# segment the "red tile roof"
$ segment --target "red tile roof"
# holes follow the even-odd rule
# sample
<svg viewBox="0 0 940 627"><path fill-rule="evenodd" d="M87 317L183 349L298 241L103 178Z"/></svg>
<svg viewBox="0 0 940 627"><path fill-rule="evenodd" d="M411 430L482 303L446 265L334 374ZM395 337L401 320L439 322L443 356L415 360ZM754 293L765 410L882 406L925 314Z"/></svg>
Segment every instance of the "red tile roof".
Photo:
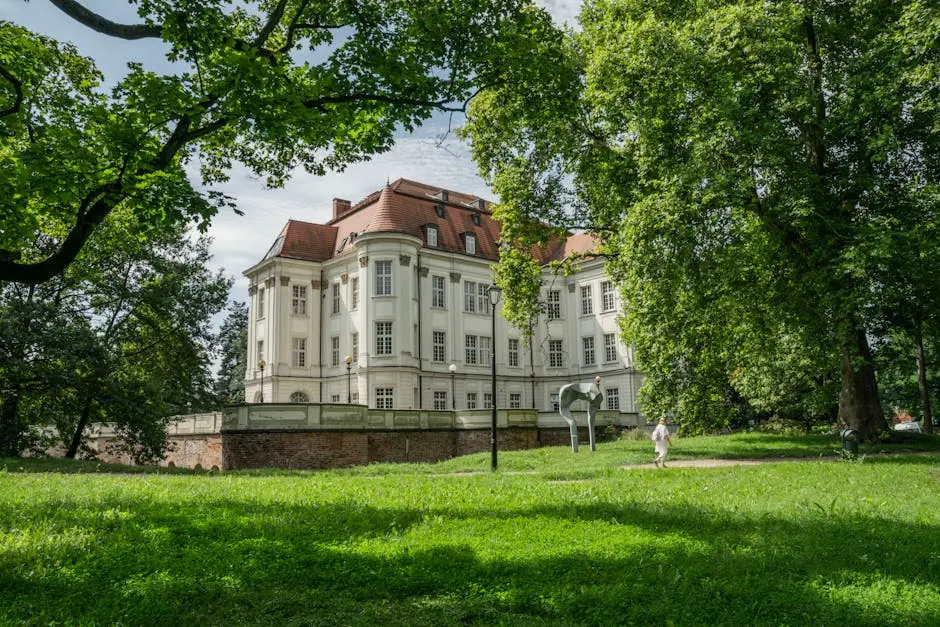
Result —
<svg viewBox="0 0 940 627"><path fill-rule="evenodd" d="M323 261L350 251L350 237L371 233L400 233L415 236L427 247L426 230L430 224L438 228L438 250L466 254L464 236L471 233L476 239L476 251L473 256L496 261L498 252L499 225L492 219L489 202L481 198L404 179L398 179L352 206L348 211L324 225L290 220L267 255L315 261ZM537 257L544 261L562 258L571 252L589 252L597 242L589 235L575 235L563 241L554 242ZM447 200L443 200L442 190L446 192ZM439 206L443 211L443 216L438 216Z"/></svg>

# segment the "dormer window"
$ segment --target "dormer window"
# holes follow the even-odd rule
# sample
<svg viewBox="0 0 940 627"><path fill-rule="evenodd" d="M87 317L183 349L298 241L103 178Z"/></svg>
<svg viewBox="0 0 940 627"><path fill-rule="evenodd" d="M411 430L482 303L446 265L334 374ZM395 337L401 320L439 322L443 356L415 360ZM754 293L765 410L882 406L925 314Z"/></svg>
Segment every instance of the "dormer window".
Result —
<svg viewBox="0 0 940 627"><path fill-rule="evenodd" d="M480 216L481 215L477 213L473 213L471 217L474 225L479 226L481 222Z"/></svg>
<svg viewBox="0 0 940 627"><path fill-rule="evenodd" d="M476 238L474 234L470 233L465 233L464 236L465 249L468 254L476 254Z"/></svg>
<svg viewBox="0 0 940 627"><path fill-rule="evenodd" d="M428 247L438 247L438 230L437 226L433 225L427 225L426 230L426 241Z"/></svg>
<svg viewBox="0 0 940 627"><path fill-rule="evenodd" d="M337 249L337 253L341 253L344 249L348 239L347 237L344 237L340 243L340 244Z"/></svg>
<svg viewBox="0 0 940 627"><path fill-rule="evenodd" d="M443 203L437 203L435 206L435 212L438 217L444 217L444 211L445 207Z"/></svg>
<svg viewBox="0 0 940 627"><path fill-rule="evenodd" d="M449 194L447 190L441 190L440 192L440 196L442 201L447 202L449 199Z"/></svg>

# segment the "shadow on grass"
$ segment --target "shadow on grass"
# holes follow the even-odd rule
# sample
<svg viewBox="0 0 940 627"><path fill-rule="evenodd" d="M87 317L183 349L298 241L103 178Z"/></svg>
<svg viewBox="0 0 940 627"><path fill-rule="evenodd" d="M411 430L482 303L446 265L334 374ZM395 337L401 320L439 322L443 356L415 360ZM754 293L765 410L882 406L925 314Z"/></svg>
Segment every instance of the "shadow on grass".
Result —
<svg viewBox="0 0 940 627"><path fill-rule="evenodd" d="M855 511L841 511L837 504L808 504L801 516L745 515L721 508L629 501L573 504L569 502L499 509L442 507L379 508L354 502L323 505L269 504L236 499L161 503L149 499L102 495L84 504L61 502L53 508L24 502L8 503L0 518L8 540L0 545L0 623L247 624L566 624L940 624L940 528L931 522L905 523ZM25 521L43 521L42 541L8 539ZM454 529L431 544L414 545L408 534L434 534L435 524ZM579 551L578 529L602 534L589 556ZM917 585L920 605L903 596L894 604L880 601ZM882 591L882 597L868 603L863 595L870 585ZM464 532L474 535L479 545L468 545Z"/></svg>

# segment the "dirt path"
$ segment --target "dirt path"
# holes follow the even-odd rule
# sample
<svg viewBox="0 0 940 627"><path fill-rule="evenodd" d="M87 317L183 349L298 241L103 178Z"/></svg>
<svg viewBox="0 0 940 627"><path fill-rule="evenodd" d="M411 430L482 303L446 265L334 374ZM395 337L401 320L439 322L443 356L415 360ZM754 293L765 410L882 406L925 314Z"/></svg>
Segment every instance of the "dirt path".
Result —
<svg viewBox="0 0 940 627"><path fill-rule="evenodd" d="M666 468L704 468L738 466L747 466L780 463L835 461L840 459L836 456L821 456L817 457L796 457L752 459L703 459L681 460L667 460ZM866 456L870 457L905 454L937 455L937 453L926 451L896 451L883 453L873 453ZM634 464L617 466L620 469L657 469L652 461L644 464Z"/></svg>

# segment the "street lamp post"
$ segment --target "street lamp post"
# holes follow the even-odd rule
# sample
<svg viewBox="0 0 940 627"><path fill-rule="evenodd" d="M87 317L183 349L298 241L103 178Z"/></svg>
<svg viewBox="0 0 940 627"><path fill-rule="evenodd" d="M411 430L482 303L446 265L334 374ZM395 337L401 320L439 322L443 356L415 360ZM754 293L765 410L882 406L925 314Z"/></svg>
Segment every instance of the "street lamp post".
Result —
<svg viewBox="0 0 940 627"><path fill-rule="evenodd" d="M264 403L264 376L265 362L263 359L258 361L258 368L260 369L261 375L260 398L260 403Z"/></svg>
<svg viewBox="0 0 940 627"><path fill-rule="evenodd" d="M351 370L352 356L346 356L344 360L346 365L347 373L347 404L351 404Z"/></svg>
<svg viewBox="0 0 940 627"><path fill-rule="evenodd" d="M457 368L456 364L452 363L449 367L450 372L452 381L452 411L455 411L456 407L456 394L455 379L455 375Z"/></svg>
<svg viewBox="0 0 940 627"><path fill-rule="evenodd" d="M492 411L491 418L491 471L497 471L497 420L496 395L496 306L499 301L501 293L501 289L494 284L489 287L488 293L491 306L492 322L491 367L492 365L491 376Z"/></svg>

